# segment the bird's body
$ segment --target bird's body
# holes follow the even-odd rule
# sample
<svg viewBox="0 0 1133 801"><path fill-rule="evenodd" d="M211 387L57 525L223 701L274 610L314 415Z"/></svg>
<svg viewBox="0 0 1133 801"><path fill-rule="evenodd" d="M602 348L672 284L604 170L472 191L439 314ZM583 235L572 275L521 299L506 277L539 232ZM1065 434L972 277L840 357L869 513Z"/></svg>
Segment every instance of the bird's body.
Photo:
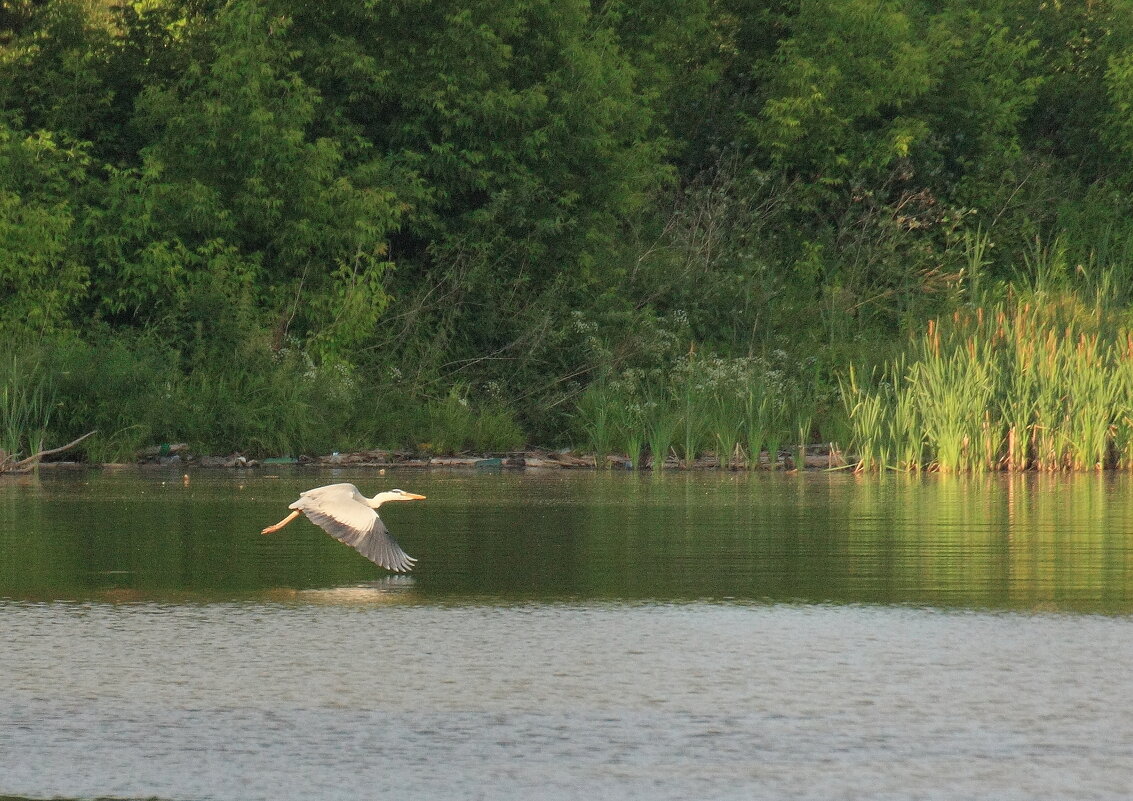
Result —
<svg viewBox="0 0 1133 801"><path fill-rule="evenodd" d="M395 572L409 572L416 560L405 553L392 537L376 511L380 504L391 501L421 500L426 497L396 489L380 493L368 499L351 483L338 483L301 492L299 499L289 505L292 513L279 523L264 529L261 533L270 534L280 529L302 514L333 537L357 550L364 556L380 566Z"/></svg>

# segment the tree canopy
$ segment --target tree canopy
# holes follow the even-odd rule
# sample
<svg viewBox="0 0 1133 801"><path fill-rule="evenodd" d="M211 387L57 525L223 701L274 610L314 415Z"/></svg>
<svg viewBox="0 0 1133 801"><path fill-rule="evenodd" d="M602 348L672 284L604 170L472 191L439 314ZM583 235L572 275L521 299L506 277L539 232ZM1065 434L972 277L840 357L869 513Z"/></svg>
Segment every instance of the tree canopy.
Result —
<svg viewBox="0 0 1133 801"><path fill-rule="evenodd" d="M287 0L1 0L0 31L0 335L11 344L115 351L142 364L171 363L154 385L216 386L215 373L235 365L271 385L295 380L319 383L287 413L300 416L338 391L351 436L365 439L384 426L403 438L458 401L513 419L525 436L553 439L567 431L572 398L605 371L670 365L689 350L750 359L781 351L830 367L982 292L1030 281L1055 244L1081 275L1108 275L1112 287L1133 275L1133 227L1126 222L1133 179L1133 2L1037 3L1014 0L681 0L488 0L474 3L428 0L298 3ZM172 417L138 436L186 436ZM346 412L368 397L383 411ZM396 417L416 405L426 417Z"/></svg>

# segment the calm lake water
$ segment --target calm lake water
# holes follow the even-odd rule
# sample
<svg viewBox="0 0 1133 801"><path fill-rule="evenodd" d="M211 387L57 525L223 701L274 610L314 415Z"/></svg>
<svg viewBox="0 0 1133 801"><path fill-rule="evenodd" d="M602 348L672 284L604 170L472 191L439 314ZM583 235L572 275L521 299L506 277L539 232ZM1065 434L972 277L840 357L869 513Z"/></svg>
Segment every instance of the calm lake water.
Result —
<svg viewBox="0 0 1133 801"><path fill-rule="evenodd" d="M1133 482L1127 475L859 479L847 474L514 474L269 470L235 473L81 472L0 479L0 797L301 800L374 798L517 799L1128 799L1133 787ZM383 517L418 566L409 577L391 577L303 520L268 538L257 531L281 519L300 490L347 479L369 493L394 486L428 495L428 501L383 507Z"/></svg>

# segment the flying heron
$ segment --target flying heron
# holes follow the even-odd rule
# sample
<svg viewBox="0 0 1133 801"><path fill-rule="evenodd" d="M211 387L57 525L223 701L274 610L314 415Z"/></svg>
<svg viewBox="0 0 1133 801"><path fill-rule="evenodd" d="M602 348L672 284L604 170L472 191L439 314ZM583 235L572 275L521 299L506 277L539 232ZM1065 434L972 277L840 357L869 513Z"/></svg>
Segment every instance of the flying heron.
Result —
<svg viewBox="0 0 1133 801"><path fill-rule="evenodd" d="M379 493L372 498L364 497L354 484L341 483L315 488L301 493L298 500L288 506L293 511L277 524L264 528L261 533L266 535L276 532L302 514L337 540L353 547L377 565L396 572L409 572L416 560L405 553L392 537L376 511L384 502L423 500L426 496L395 489Z"/></svg>

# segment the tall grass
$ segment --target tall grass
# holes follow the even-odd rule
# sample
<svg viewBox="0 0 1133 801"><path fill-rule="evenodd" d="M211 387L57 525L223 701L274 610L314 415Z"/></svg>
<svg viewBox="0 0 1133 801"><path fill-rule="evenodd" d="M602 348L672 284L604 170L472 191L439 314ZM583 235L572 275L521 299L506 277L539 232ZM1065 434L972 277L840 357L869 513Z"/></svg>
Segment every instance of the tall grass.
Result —
<svg viewBox="0 0 1133 801"><path fill-rule="evenodd" d="M575 411L579 433L602 467L610 453L625 453L631 466L637 469L648 463L654 470L662 470L669 455L674 453L682 466L713 462L722 469L759 469L763 450L769 451L768 465L774 468L779 445L789 441L802 445L811 425L812 404L799 382L759 359L707 357L689 353L667 370L648 374L632 370L595 380L581 395Z"/></svg>
<svg viewBox="0 0 1133 801"><path fill-rule="evenodd" d="M464 387L452 387L445 397L427 403L424 408L424 429L427 440L417 444L423 448L437 454L450 454L465 451L479 452L508 451L517 449L522 446L524 438L522 432L510 412L505 409L490 405L477 406L470 401Z"/></svg>
<svg viewBox="0 0 1133 801"><path fill-rule="evenodd" d="M666 461L672 449L675 436L680 423L680 418L671 401L663 392L657 391L646 401L645 407L644 423L646 431L646 443L650 456L651 467L655 472L664 469Z"/></svg>
<svg viewBox="0 0 1133 801"><path fill-rule="evenodd" d="M647 436L644 406L638 402L627 404L622 404L615 407L615 426L624 450L630 469L637 469L641 467L643 453Z"/></svg>
<svg viewBox="0 0 1133 801"><path fill-rule="evenodd" d="M745 460L748 470L758 468L761 463L761 456L769 435L769 431L773 424L773 411L776 405L773 397L766 391L765 382L750 381L741 396L742 410L742 443L745 450ZM775 462L774 453L769 458L768 466L773 466Z"/></svg>
<svg viewBox="0 0 1133 801"><path fill-rule="evenodd" d="M614 436L613 409L613 394L609 389L605 381L599 381L590 385L580 398L576 411L576 416L585 438L594 454L596 467L602 470L607 464L607 455L613 450Z"/></svg>
<svg viewBox="0 0 1133 801"><path fill-rule="evenodd" d="M36 354L12 353L0 355L0 469L8 462L41 450L52 416L54 391L50 376Z"/></svg>
<svg viewBox="0 0 1133 801"><path fill-rule="evenodd" d="M690 375L684 375L679 381L674 392L678 415L678 445L681 462L686 466L692 464L699 456L703 442L705 426L710 411L708 404L710 398L703 385L698 382Z"/></svg>
<svg viewBox="0 0 1133 801"><path fill-rule="evenodd" d="M944 347L937 326L930 323L928 335L919 342L920 350L907 373L908 391L913 392L912 404L923 427L928 446L935 454L936 468L943 472L951 472L986 469L988 465L983 460L985 449L980 447L986 410L990 401L996 365L984 351L985 343L975 337L969 338L962 346Z"/></svg>
<svg viewBox="0 0 1133 801"><path fill-rule="evenodd" d="M858 456L858 469L930 469L945 472L977 472L987 470L1082 470L1133 466L1133 334L1123 328L1121 318L1068 294L1046 291L1042 303L1015 300L957 313L943 320L931 321L923 332L913 337L906 356L888 362L863 382L860 368L850 368L840 385L851 429L850 449ZM1057 241L1048 248L1036 248L1035 258L1052 262L1042 267L1047 286L1060 279L1063 248Z"/></svg>
<svg viewBox="0 0 1133 801"><path fill-rule="evenodd" d="M875 375L870 376L870 383L864 383L858 368L851 364L845 377L841 379L840 387L848 418L851 435L851 445L855 450L859 470L865 471L886 469L895 466L892 453L893 437L893 421L896 393L887 381L887 372L879 381ZM895 369L888 371L896 373Z"/></svg>

